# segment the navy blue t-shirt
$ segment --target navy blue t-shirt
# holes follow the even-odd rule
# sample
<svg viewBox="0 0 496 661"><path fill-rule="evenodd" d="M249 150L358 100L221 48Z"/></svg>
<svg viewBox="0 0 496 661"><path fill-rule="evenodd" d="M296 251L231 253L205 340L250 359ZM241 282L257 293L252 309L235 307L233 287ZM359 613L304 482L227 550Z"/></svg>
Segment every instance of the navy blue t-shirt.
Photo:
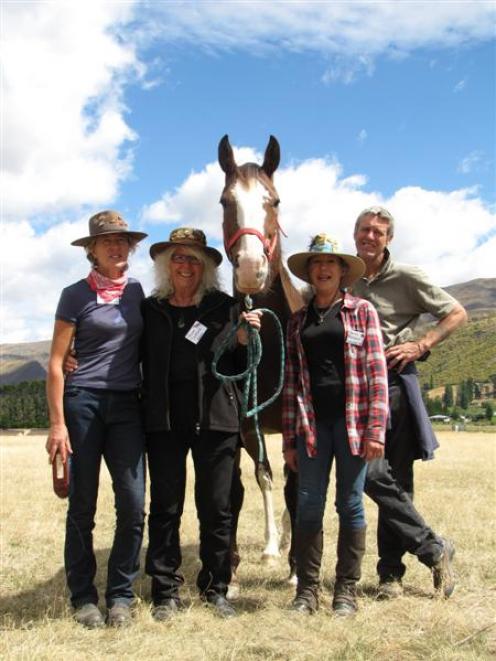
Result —
<svg viewBox="0 0 496 661"><path fill-rule="evenodd" d="M117 304L105 304L97 303L97 296L85 279L63 289L56 312L56 319L76 324L75 341L75 349L78 362L77 370L66 377L66 387L70 385L92 388L126 391L136 389L140 384L141 379L139 365L140 340L143 328L143 321L140 308L144 295L141 285L137 280L130 278L121 298Z"/></svg>

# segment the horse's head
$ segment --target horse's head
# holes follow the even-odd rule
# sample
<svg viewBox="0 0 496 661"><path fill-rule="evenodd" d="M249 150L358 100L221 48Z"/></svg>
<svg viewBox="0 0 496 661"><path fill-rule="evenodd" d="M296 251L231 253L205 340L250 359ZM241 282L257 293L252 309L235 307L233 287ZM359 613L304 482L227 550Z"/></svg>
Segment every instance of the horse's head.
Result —
<svg viewBox="0 0 496 661"><path fill-rule="evenodd" d="M280 150L278 141L271 135L266 150L262 166L252 163L246 163L240 166L236 164L232 148L227 135L220 140L218 152L220 166L226 175L225 185L220 201L224 210L223 230L225 251L234 268L234 277L236 289L241 292L251 294L260 293L270 284L272 268L280 259L279 224L277 219L279 198L271 178L280 161Z"/></svg>

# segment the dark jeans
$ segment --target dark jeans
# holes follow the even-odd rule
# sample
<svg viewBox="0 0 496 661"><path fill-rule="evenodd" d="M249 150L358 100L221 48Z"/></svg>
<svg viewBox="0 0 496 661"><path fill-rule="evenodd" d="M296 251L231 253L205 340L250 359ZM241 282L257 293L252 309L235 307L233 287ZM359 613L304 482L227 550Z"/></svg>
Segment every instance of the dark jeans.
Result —
<svg viewBox="0 0 496 661"><path fill-rule="evenodd" d="M379 515L377 536L379 559L377 570L381 578L391 577L400 578L404 575L406 567L402 561L403 554L407 551L416 555L421 562L431 568L442 554L443 546L442 540L430 529L413 505L413 464L415 457L415 427L405 393L399 381L392 376L389 385L389 396L391 415L391 426L386 435L385 458L373 461L368 466L365 492L379 507Z"/></svg>
<svg viewBox="0 0 496 661"><path fill-rule="evenodd" d="M149 545L146 560L146 573L152 577L152 597L154 604L158 605L168 598L179 599L178 591L184 580L179 570L182 562L179 531L185 496L186 470L186 457L191 448L195 471L195 500L200 527L200 557L202 565L196 581L201 594L207 597L212 593L225 595L231 578L230 556L231 522L230 497L235 455L238 442L238 434L210 431L195 432L191 429L151 434L147 436L147 448L150 477Z"/></svg>
<svg viewBox="0 0 496 661"><path fill-rule="evenodd" d="M349 444L344 417L330 422L317 420L317 456L308 457L304 437L297 438L298 464L298 487L296 525L299 531L306 533L317 533L322 529L329 479L333 460L336 459L336 497L335 504L341 527L362 529L365 525L365 518L363 504L363 492L366 470L366 463L361 457L352 455Z"/></svg>
<svg viewBox="0 0 496 661"><path fill-rule="evenodd" d="M96 561L93 549L93 532L99 482L100 465L103 457L110 473L115 497L116 525L113 543L108 563L106 601L108 608L117 603L129 603L133 600L132 583L139 570L139 554L143 537L145 480L144 443L140 406L136 392L123 392L83 388L71 386L64 393L64 411L73 453L71 458L69 502L67 515L65 549L65 565L72 606L77 607L87 603L98 603L98 595L94 584Z"/></svg>

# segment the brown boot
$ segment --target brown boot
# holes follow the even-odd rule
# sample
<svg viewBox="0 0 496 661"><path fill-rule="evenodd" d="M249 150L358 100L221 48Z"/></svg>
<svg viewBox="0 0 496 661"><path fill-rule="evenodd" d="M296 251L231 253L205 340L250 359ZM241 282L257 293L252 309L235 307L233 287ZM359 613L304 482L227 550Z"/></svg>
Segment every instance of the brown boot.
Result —
<svg viewBox="0 0 496 661"><path fill-rule="evenodd" d="M350 616L357 612L356 586L361 576L361 565L365 550L366 527L358 529L340 527L338 539L337 553L336 576L332 606L333 611L339 616Z"/></svg>
<svg viewBox="0 0 496 661"><path fill-rule="evenodd" d="M297 586L296 595L290 607L294 611L305 614L314 614L317 610L319 605L320 571L323 548L323 531L321 530L317 533L302 533L296 529L294 548L296 561L297 575Z"/></svg>

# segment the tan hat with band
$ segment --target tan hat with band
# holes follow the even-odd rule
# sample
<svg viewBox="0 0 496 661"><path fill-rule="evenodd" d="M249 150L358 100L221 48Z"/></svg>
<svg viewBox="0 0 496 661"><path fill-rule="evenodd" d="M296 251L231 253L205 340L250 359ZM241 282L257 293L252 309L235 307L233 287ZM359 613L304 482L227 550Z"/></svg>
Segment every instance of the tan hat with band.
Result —
<svg viewBox="0 0 496 661"><path fill-rule="evenodd" d="M182 227L171 231L168 241L160 242L153 244L150 248L150 255L154 260L157 255L171 247L183 246L200 249L208 255L214 261L217 267L222 261L222 254L216 249L208 246L204 232L202 230L188 227Z"/></svg>
<svg viewBox="0 0 496 661"><path fill-rule="evenodd" d="M341 252L339 241L324 233L312 237L308 251L294 254L288 258L288 266L291 272L299 278L311 284L309 279L308 266L309 260L313 257L321 255L332 255L340 258L347 264L348 268L347 272L343 275L341 283L342 287L349 287L365 273L365 264L361 258Z"/></svg>
<svg viewBox="0 0 496 661"><path fill-rule="evenodd" d="M140 241L148 236L146 233L128 230L128 224L119 212L112 210L104 210L92 216L89 220L89 235L71 242L71 245L78 246L85 246L95 239L100 236L118 233L128 235L136 241Z"/></svg>

